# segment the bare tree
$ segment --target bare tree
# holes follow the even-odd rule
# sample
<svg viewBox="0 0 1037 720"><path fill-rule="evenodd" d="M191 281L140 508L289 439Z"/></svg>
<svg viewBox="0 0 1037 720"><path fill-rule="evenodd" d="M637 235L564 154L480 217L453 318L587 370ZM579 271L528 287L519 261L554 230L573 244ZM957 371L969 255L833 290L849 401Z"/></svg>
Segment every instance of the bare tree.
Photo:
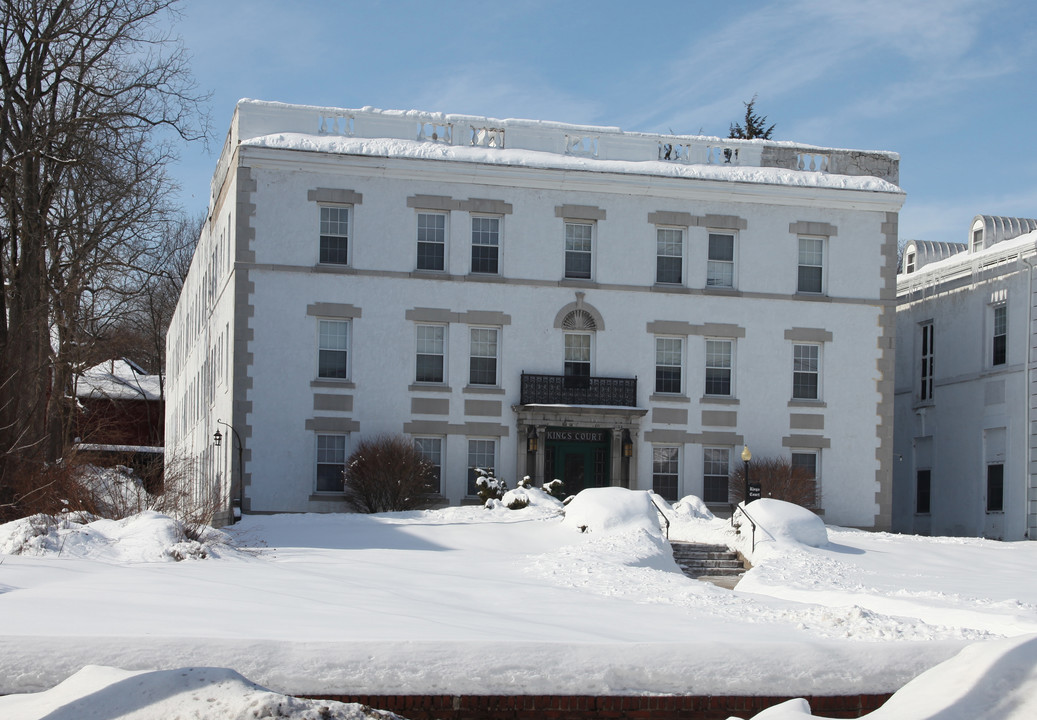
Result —
<svg viewBox="0 0 1037 720"><path fill-rule="evenodd" d="M64 453L72 404L72 379L99 324L122 311L144 285L158 254L161 229L170 216L168 180L163 169L173 157L172 146L156 139L155 129L165 128L185 139L203 138L208 129L181 44L166 30L175 16L175 0L6 0L0 8L0 43L5 57L0 67L0 387L0 503L10 500L11 472L31 472Z"/></svg>

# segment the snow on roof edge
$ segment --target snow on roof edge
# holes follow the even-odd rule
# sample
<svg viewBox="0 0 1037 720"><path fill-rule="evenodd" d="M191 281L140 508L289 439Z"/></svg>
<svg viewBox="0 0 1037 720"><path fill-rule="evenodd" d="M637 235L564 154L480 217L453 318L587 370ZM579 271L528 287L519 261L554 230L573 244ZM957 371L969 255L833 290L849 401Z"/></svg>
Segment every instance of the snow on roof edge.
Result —
<svg viewBox="0 0 1037 720"><path fill-rule="evenodd" d="M390 157L421 160L436 160L481 163L496 165L625 174L694 179L871 192L905 196L904 190L896 184L871 175L855 176L756 166L683 164L652 160L610 160L564 155L538 150L501 148L489 150L485 148L436 144L396 138L358 138L291 132L279 132L240 140L240 146L375 157Z"/></svg>
<svg viewBox="0 0 1037 720"><path fill-rule="evenodd" d="M497 118L475 115L429 111L384 109L368 106L360 108L348 108L269 101L250 98L240 98L234 107L246 105L271 108L304 110L334 114L363 113L380 114L390 117L412 118L416 120L451 122L470 122L474 124L491 124L546 128L584 132L610 133L644 137L671 137L679 139L694 139L702 141L714 141L744 145L761 145L833 152L857 152L884 156L898 161L902 158L896 151L823 146L787 140L739 139L709 135L662 133L643 131L627 131L618 126L603 126L524 118Z"/></svg>

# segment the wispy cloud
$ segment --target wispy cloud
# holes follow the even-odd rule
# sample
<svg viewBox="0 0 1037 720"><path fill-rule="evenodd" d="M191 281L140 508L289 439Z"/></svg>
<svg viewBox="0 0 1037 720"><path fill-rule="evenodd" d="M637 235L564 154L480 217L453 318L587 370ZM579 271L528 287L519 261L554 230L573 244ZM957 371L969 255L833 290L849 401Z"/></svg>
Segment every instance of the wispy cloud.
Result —
<svg viewBox="0 0 1037 720"><path fill-rule="evenodd" d="M722 131L743 103L759 91L768 109L804 96L832 80L842 81L842 87L825 95L825 104L817 106L825 124L844 122L849 118L889 117L921 105L937 95L962 91L992 76L1013 72L1018 66L994 43L987 43L983 22L1002 5L981 0L931 0L920 2L878 0L844 3L821 0L801 0L756 6L694 44L662 70L666 74L664 104L630 119L633 124L654 128L679 127L692 132L702 126Z"/></svg>

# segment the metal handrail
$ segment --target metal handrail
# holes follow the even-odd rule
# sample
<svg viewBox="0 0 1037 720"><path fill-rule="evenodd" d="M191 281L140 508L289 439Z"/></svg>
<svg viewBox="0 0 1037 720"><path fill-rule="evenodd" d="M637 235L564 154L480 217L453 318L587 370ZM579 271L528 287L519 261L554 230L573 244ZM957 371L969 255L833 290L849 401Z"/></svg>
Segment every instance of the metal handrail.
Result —
<svg viewBox="0 0 1037 720"><path fill-rule="evenodd" d="M648 493L659 514L665 523L664 531L664 535L667 540L669 539L668 535L671 523L665 512L656 500L654 492L649 491Z"/></svg>
<svg viewBox="0 0 1037 720"><path fill-rule="evenodd" d="M755 552L755 535L757 527L757 521L747 512L744 501L736 506L736 512L741 512L749 521L752 527L752 552ZM734 523L734 513L732 513L731 521L732 527ZM761 526L760 526L763 531L772 534Z"/></svg>

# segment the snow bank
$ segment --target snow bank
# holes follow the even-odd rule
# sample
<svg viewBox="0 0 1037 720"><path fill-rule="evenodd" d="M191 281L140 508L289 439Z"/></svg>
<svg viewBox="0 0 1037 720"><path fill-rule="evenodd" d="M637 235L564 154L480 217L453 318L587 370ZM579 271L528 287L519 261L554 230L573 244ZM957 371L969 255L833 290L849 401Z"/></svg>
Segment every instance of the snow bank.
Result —
<svg viewBox="0 0 1037 720"><path fill-rule="evenodd" d="M565 508L564 525L580 532L601 533L627 532L635 530L643 530L656 535L661 535L657 509L646 491L633 491L619 487L587 488L576 495Z"/></svg>
<svg viewBox="0 0 1037 720"><path fill-rule="evenodd" d="M98 519L87 513L75 512L54 516L39 514L0 525L0 554L36 556L58 556L86 558L111 562L158 562L197 559L234 553L228 535L208 527L190 526L154 511L146 511L120 520Z"/></svg>
<svg viewBox="0 0 1037 720"><path fill-rule="evenodd" d="M747 510L757 525L757 543L764 535L778 543L789 543L805 545L812 547L822 547L828 544L828 534L823 520L814 513L798 505L769 498L763 498L749 503ZM743 525L750 527L747 522L743 521Z"/></svg>
<svg viewBox="0 0 1037 720"><path fill-rule="evenodd" d="M44 718L73 717L79 720L99 720L116 717L125 720L165 720L169 718L234 719L275 717L291 720L362 720L373 718L389 720L400 716L360 705L329 701L305 700L275 693L251 682L231 669L190 667L160 671L128 671L109 667L87 666L60 684L44 692L0 697L0 716L22 720L40 720Z"/></svg>
<svg viewBox="0 0 1037 720"><path fill-rule="evenodd" d="M866 716L867 720L901 720L911 718L939 718L943 720L1030 720L1037 716L1037 635L1019 638L978 643L967 647L956 656L923 673L894 694L881 708ZM768 709L754 716L754 720L802 720L815 717L804 699L796 699Z"/></svg>

